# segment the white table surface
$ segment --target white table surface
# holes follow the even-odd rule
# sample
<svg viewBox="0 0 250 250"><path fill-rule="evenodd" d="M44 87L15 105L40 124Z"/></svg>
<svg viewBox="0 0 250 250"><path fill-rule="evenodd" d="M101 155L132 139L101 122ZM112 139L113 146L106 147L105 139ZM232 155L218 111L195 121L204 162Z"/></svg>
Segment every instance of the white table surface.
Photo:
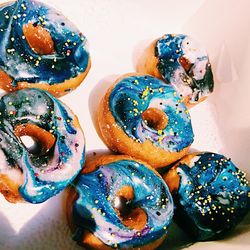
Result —
<svg viewBox="0 0 250 250"><path fill-rule="evenodd" d="M79 27L89 40L92 63L92 68L84 83L77 90L61 99L72 108L78 116L85 133L88 152L106 148L97 135L94 124L94 115L100 99L112 80L118 75L135 71L136 60L147 43L166 33L187 33L205 44L210 55L216 82L214 94L206 101L191 110L192 121L195 134L195 141L192 147L198 150L207 150L221 153L232 158L235 164L250 175L250 114L249 110L250 90L250 74L249 69L250 47L250 1L246 0L184 0L180 1L158 0L43 0L62 12ZM40 205L20 204L14 205L6 202L4 198L0 196L0 250L15 249L26 250L33 249L37 250L42 249L64 250L81 249L71 240L69 231L62 208L62 194ZM189 241L183 233L174 225L170 229L169 237L164 245L159 249L167 249L176 250L186 248L193 250L213 250L224 247L228 250L241 250L250 248L250 215L226 239L215 242L196 243L187 248Z"/></svg>

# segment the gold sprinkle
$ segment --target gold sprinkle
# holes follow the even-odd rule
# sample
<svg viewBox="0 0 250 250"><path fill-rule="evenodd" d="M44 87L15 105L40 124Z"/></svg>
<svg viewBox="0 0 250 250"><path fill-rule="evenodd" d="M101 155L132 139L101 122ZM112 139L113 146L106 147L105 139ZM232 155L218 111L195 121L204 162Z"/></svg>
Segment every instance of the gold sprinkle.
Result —
<svg viewBox="0 0 250 250"><path fill-rule="evenodd" d="M142 98L145 98L149 93L149 88L147 85L146 88L142 93Z"/></svg>
<svg viewBox="0 0 250 250"><path fill-rule="evenodd" d="M163 131L161 130L159 130L157 131L158 135L162 135Z"/></svg>

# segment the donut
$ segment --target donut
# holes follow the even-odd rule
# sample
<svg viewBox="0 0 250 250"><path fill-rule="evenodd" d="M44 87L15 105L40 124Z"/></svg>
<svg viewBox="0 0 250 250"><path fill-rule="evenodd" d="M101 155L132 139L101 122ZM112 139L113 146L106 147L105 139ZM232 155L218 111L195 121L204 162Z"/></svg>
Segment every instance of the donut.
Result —
<svg viewBox="0 0 250 250"><path fill-rule="evenodd" d="M162 79L167 83L173 85L178 93L182 95L185 99L185 103L191 107L196 104L206 99L209 94L213 91L214 86L213 75L210 62L206 50L197 42L188 36L181 34L167 34L162 37L154 41L145 51L138 65L138 71L142 73L146 73Z"/></svg>
<svg viewBox="0 0 250 250"><path fill-rule="evenodd" d="M131 157L122 155L107 155L105 156L100 156L86 163L85 167L69 192L66 207L68 221L73 233L73 239L87 249L99 249L103 250L116 249L129 249L152 250L158 247L162 243L166 236L168 227L171 222L173 214L173 204L169 189L159 174L146 164Z"/></svg>
<svg viewBox="0 0 250 250"><path fill-rule="evenodd" d="M163 177L168 185L173 196L176 208L175 213L175 219L180 226L195 239L204 240L220 238L237 225L248 212L250 207L250 189L244 172L240 170L233 164L231 160L222 155L208 152L198 153L188 155L173 167Z"/></svg>
<svg viewBox="0 0 250 250"><path fill-rule="evenodd" d="M54 9L44 4L34 0L18 0L13 2L8 2L0 6L0 88L6 91L10 92L26 88L37 88L45 90L51 93L57 97L64 95L77 88L86 76L90 68L90 57L86 45L86 38L77 28L60 13Z"/></svg>
<svg viewBox="0 0 250 250"><path fill-rule="evenodd" d="M41 203L63 190L75 177L80 171L84 162L85 150L84 136L79 124L76 116L62 103L50 94L42 90L36 89L25 89L3 95L0 100L0 191L8 201L14 203L18 202ZM35 147L26 147L23 138L24 136L31 138L36 142Z"/></svg>
<svg viewBox="0 0 250 250"><path fill-rule="evenodd" d="M147 162L156 169L168 165L184 156L188 151L189 147L193 141L193 132L189 113L181 98L171 85L168 85L158 79L148 75L132 74L128 74L123 76L116 81L115 85L110 88L102 100L98 112L98 123L100 128L101 136L105 143L111 150L132 156Z"/></svg>

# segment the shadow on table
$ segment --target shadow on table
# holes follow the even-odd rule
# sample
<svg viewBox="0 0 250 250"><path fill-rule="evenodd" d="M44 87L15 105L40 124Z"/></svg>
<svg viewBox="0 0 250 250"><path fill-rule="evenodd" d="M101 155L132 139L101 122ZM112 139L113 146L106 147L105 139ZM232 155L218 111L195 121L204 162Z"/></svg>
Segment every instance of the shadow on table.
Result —
<svg viewBox="0 0 250 250"><path fill-rule="evenodd" d="M12 227L11 226L7 218L1 213L0 214L0 248L1 250L5 249L4 247L7 242L13 240L11 239L15 240L15 236L16 234Z"/></svg>
<svg viewBox="0 0 250 250"><path fill-rule="evenodd" d="M97 120L97 115L99 106L102 99L105 95L110 86L112 86L115 82L119 75L109 75L100 80L92 90L89 96L89 109L92 120L96 130L99 136L100 136L100 132Z"/></svg>
<svg viewBox="0 0 250 250"><path fill-rule="evenodd" d="M168 232L167 237L162 246L157 249L160 250L167 250L165 249L174 250L179 250L184 249L192 245L193 244L192 239L189 238L174 222L170 227Z"/></svg>
<svg viewBox="0 0 250 250"><path fill-rule="evenodd" d="M27 222L15 237L14 241L8 242L7 249L32 250L51 250L49 249L58 250L66 249L69 250L78 250L82 249L71 239L71 235L70 230L67 224L66 217L63 211L62 200L63 195L60 195L49 200L39 212L32 218ZM30 205L31 210L33 205Z"/></svg>

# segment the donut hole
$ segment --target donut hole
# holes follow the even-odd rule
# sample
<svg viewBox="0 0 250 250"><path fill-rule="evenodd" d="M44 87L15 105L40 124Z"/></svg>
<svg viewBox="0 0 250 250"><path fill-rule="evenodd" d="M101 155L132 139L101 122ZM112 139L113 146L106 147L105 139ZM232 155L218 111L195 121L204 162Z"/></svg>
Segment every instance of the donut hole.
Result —
<svg viewBox="0 0 250 250"><path fill-rule="evenodd" d="M127 200L125 197L121 196L116 196L115 200L114 201L114 207L118 210L119 214L121 217L125 217L129 215L131 211L131 201Z"/></svg>
<svg viewBox="0 0 250 250"><path fill-rule="evenodd" d="M147 220L147 215L143 209L139 207L135 207L133 203L134 195L134 189L130 186L124 186L118 191L114 200L114 204L113 205L116 212L122 223L129 228L138 230L142 230L146 226Z"/></svg>
<svg viewBox="0 0 250 250"><path fill-rule="evenodd" d="M44 155L49 152L54 145L56 140L56 138L52 134L36 125L32 124L22 124L17 126L16 127L14 131L14 132L21 142L26 148L29 153L37 156Z"/></svg>
<svg viewBox="0 0 250 250"><path fill-rule="evenodd" d="M29 153L34 154L32 155L36 155L45 154L46 153L44 148L42 144L41 146L41 142L40 144L35 138L28 136L21 136L20 139L25 146Z"/></svg>
<svg viewBox="0 0 250 250"><path fill-rule="evenodd" d="M157 108L149 108L142 113L142 118L148 127L149 127L155 130L161 130L165 129L168 123L168 118L166 114L166 113L161 110Z"/></svg>
<svg viewBox="0 0 250 250"><path fill-rule="evenodd" d="M54 43L49 31L47 30L37 23L31 23L31 22L23 26L23 33L29 45L35 53L43 55L49 55L54 53Z"/></svg>
<svg viewBox="0 0 250 250"><path fill-rule="evenodd" d="M181 64L184 69L186 73L190 73L189 72L192 66L191 62L185 57L183 56L182 55L179 59L179 63Z"/></svg>

